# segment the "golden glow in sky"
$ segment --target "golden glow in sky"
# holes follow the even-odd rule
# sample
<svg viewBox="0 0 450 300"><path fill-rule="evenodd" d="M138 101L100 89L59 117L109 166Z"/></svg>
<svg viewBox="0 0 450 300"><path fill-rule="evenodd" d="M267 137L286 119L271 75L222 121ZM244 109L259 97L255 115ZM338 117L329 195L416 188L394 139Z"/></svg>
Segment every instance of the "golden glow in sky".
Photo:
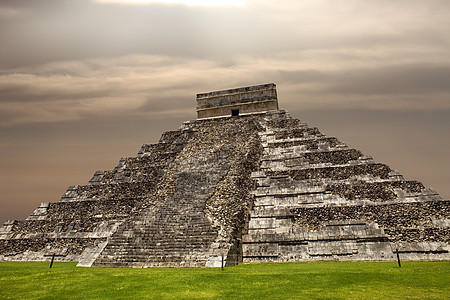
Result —
<svg viewBox="0 0 450 300"><path fill-rule="evenodd" d="M97 2L106 3L132 4L178 4L190 6L243 6L246 2L243 0L97 0Z"/></svg>

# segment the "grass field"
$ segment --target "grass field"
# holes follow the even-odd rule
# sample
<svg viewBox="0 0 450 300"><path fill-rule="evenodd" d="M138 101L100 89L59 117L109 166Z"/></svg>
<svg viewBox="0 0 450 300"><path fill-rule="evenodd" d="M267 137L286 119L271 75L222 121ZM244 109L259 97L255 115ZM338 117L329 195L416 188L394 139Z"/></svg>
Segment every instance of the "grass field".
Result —
<svg viewBox="0 0 450 300"><path fill-rule="evenodd" d="M403 262L400 269L395 262L325 262L303 263L279 263L242 265L226 268L222 271L218 268L191 269L187 268L123 269L86 268L75 267L76 263L68 263L56 262L51 270L47 262L0 262L0 299L107 299L178 298L281 299L290 298L311 299L450 299L450 262Z"/></svg>

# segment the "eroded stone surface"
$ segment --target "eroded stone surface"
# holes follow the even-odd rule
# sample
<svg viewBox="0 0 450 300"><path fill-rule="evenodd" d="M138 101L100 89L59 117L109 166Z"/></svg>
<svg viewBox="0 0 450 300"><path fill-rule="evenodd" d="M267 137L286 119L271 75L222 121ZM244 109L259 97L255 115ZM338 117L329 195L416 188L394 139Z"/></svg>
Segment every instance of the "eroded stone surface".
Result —
<svg viewBox="0 0 450 300"><path fill-rule="evenodd" d="M278 110L278 103L276 87L274 83L260 85L212 92L197 94L197 118L201 119L245 115Z"/></svg>
<svg viewBox="0 0 450 300"><path fill-rule="evenodd" d="M393 259L393 250L398 249L404 259L449 259L449 230L450 208L449 201L443 201L435 191L425 188L421 182L407 181L396 171L383 164L377 163L357 150L351 149L335 138L325 136L316 128L310 128L298 120L292 119L284 112L267 114L262 124L265 129L260 135L264 149L260 170L251 175L258 183L254 192L255 198L247 233L243 241L243 260L251 262L270 261L327 260L380 260Z"/></svg>

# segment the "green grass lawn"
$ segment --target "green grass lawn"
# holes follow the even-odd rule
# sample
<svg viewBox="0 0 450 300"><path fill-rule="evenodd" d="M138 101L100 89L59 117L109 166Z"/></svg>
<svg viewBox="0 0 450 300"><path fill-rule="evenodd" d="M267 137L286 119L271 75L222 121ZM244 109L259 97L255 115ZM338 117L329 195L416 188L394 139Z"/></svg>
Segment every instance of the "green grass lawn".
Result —
<svg viewBox="0 0 450 300"><path fill-rule="evenodd" d="M56 262L50 270L48 262L0 262L0 299L106 299L177 298L282 299L287 298L312 299L450 299L450 262L403 262L400 269L395 262L328 262L253 264L225 268L222 272L220 268L204 268L200 269L180 268L128 269L85 268L75 267L76 263L68 263Z"/></svg>

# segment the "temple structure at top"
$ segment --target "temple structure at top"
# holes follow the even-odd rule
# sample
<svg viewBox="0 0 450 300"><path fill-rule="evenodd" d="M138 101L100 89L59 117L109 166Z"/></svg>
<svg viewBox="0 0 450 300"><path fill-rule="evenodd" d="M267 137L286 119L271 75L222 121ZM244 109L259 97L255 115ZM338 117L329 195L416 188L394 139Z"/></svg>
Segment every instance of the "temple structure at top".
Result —
<svg viewBox="0 0 450 300"><path fill-rule="evenodd" d="M222 117L243 115L267 112L268 111L278 111L278 102L276 89L276 85L273 83L266 84L212 92L197 94L197 119L202 119Z"/></svg>

